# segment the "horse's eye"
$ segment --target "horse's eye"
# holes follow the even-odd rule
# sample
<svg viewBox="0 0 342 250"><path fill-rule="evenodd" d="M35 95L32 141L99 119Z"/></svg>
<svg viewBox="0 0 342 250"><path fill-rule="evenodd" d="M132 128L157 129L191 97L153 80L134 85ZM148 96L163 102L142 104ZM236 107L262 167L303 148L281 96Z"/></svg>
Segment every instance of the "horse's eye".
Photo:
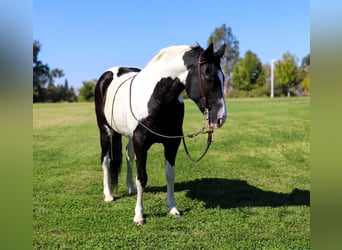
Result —
<svg viewBox="0 0 342 250"><path fill-rule="evenodd" d="M214 78L213 69L212 71L209 65L205 68L204 72L204 76L207 81L209 81Z"/></svg>
<svg viewBox="0 0 342 250"><path fill-rule="evenodd" d="M212 76L208 74L204 74L205 79L208 81L210 81L212 77Z"/></svg>

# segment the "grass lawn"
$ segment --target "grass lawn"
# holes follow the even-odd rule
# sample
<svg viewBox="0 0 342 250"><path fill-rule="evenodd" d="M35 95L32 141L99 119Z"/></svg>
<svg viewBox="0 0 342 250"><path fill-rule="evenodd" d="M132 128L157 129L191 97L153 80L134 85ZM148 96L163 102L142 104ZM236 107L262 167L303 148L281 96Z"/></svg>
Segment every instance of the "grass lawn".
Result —
<svg viewBox="0 0 342 250"><path fill-rule="evenodd" d="M125 180L126 165L124 160L116 196L117 200L108 204L103 201L102 187L102 169L100 165L100 146L93 103L63 104L33 104L33 248L38 249L190 249L273 249L310 248L310 242L310 125L310 98L282 98L268 99L227 99L228 120L222 128L214 131L213 143L207 155L198 163L190 163L181 145L177 156L175 194L177 204L183 215L179 218L169 217L166 203L166 183L164 171L163 147L155 143L149 151L147 166L149 179L144 197L146 224L142 226L134 225L133 220L136 196L128 196ZM183 127L185 134L195 132L202 127L203 121L200 112L191 101L186 100L186 114ZM194 158L200 155L206 144L206 135L187 140L189 150Z"/></svg>

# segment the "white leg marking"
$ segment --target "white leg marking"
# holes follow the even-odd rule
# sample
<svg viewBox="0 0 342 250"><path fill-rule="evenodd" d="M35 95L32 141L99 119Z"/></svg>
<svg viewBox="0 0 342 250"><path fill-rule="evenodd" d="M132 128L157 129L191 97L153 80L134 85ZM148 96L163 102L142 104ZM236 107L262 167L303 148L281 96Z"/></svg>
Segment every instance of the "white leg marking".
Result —
<svg viewBox="0 0 342 250"><path fill-rule="evenodd" d="M139 180L136 177L137 195L137 201L135 209L135 215L133 220L135 223L142 224L144 223L143 213L144 209L143 204L143 188Z"/></svg>
<svg viewBox="0 0 342 250"><path fill-rule="evenodd" d="M175 166L171 166L171 165L166 159L166 165L165 174L167 182L167 198L166 202L168 207L169 207L170 213L171 214L175 216L180 216L180 213L176 207L176 203L174 199L174 191L175 173Z"/></svg>
<svg viewBox="0 0 342 250"><path fill-rule="evenodd" d="M107 154L104 158L102 165L103 171L103 181L104 189L103 191L105 198L104 197L105 202L110 202L114 200L113 196L112 195L112 188L110 184L110 176L109 172L110 160L108 152Z"/></svg>
<svg viewBox="0 0 342 250"><path fill-rule="evenodd" d="M132 172L135 155L133 146L133 142L134 141L130 140L129 141L126 148L126 155L127 167L126 184L128 188L129 194L130 195L136 194L137 192L133 182L133 176Z"/></svg>

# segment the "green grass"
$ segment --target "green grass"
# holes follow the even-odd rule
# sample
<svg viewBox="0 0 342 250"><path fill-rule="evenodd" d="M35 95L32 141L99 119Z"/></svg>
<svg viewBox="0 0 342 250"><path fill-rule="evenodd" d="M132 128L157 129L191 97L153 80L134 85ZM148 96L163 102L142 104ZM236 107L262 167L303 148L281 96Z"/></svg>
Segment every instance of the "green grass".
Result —
<svg viewBox="0 0 342 250"><path fill-rule="evenodd" d="M215 131L213 136L214 142L205 158L198 163L193 163L188 160L181 145L176 162L176 173L175 195L179 210L184 214L179 218L170 217L165 203L166 195L166 182L164 174L163 146L156 144L149 151L147 167L149 179L144 197L146 224L142 226L134 225L133 220L136 196L128 196L125 184L125 175L126 165L124 161L118 189L116 192L117 200L108 204L103 201L102 186L102 170L99 159L100 148L93 103L67 104L33 104L33 174L34 178L33 191L33 248L38 249L115 249L119 248L136 249L276 249L310 248L310 209L309 205L310 185L310 144L309 140L310 98L277 98L275 99L241 99L227 100L228 120L222 128ZM201 115L192 102L186 100L186 115L183 128L185 133L192 133L201 128L203 123ZM206 136L200 136L194 139L187 139L188 147L193 157L199 156L206 144Z"/></svg>

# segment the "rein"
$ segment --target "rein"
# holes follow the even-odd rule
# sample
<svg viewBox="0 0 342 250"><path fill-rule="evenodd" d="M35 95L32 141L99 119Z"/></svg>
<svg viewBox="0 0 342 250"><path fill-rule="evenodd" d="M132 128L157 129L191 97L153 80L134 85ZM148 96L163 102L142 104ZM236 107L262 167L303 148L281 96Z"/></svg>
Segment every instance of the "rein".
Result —
<svg viewBox="0 0 342 250"><path fill-rule="evenodd" d="M202 103L205 110L203 114L205 122L205 125L198 132L192 133L185 135L164 135L156 132L152 130L139 120L135 115L132 108L132 103L131 99L132 95L132 84L137 74L125 80L119 87L124 83L130 79L131 79L129 89L129 101L130 111L133 117L138 123L140 125L148 131L153 134L160 137L170 139L182 139L184 148L186 153L189 160L193 162L199 162L207 153L212 142L212 135L214 130L209 128L209 114L208 109L206 106L206 97L205 99L203 84L201 76L201 70L200 65L206 61L201 61L201 55L203 54L203 50L198 58L197 65L198 75L201 94L202 96ZM193 159L190 155L185 141L185 137L193 138L201 134L208 134L207 143L206 147L198 159ZM114 105L114 100L113 103Z"/></svg>

